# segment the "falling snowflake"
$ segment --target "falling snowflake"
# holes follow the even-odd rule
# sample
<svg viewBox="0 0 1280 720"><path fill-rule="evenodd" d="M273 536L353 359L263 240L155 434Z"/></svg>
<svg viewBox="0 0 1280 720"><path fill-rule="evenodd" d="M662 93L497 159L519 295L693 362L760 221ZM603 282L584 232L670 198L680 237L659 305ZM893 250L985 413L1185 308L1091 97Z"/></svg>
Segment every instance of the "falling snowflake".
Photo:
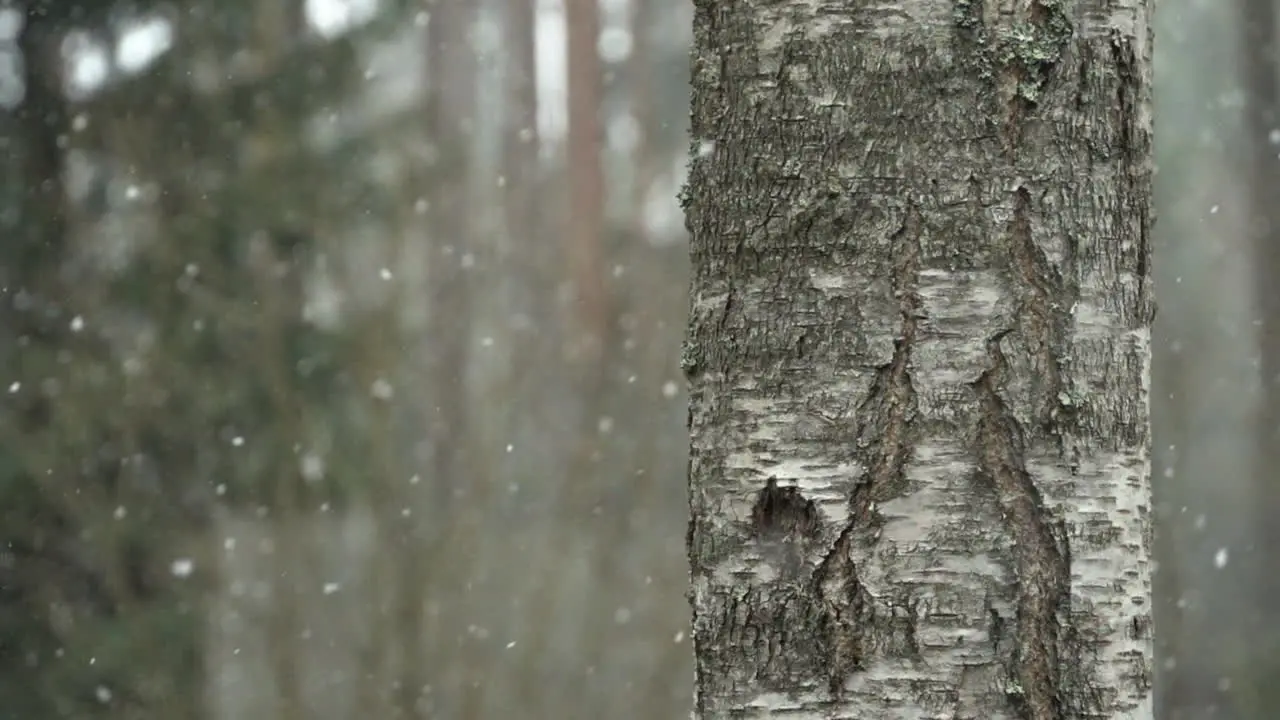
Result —
<svg viewBox="0 0 1280 720"><path fill-rule="evenodd" d="M323 479L325 475L325 463L323 458L317 454L309 452L303 455L300 460L300 471L304 479L309 482L317 482Z"/></svg>
<svg viewBox="0 0 1280 720"><path fill-rule="evenodd" d="M380 400L388 400L392 398L394 390L390 382L383 378L379 378L372 383L370 392L372 396Z"/></svg>

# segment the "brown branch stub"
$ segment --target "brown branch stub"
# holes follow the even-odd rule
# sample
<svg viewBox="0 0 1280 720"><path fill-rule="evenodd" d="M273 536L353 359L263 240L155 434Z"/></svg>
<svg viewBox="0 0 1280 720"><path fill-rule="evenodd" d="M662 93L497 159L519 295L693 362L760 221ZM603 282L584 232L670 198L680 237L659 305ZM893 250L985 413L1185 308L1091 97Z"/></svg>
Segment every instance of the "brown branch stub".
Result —
<svg viewBox="0 0 1280 720"><path fill-rule="evenodd" d="M752 526L757 538L773 540L794 540L815 534L820 529L820 518L815 502L804 497L797 486L780 487L776 477L769 477L764 488L759 491L752 509Z"/></svg>
<svg viewBox="0 0 1280 720"><path fill-rule="evenodd" d="M1017 591L1016 629L1013 637L1011 698L1025 720L1062 720L1059 652L1061 637L1060 615L1069 597L1070 570L1065 538L1060 538L1039 490L1026 467L1022 430L999 393L1008 364L999 344L1010 331L1005 330L987 340L987 351L993 365L973 384L979 400L975 446L980 476L991 485L1011 540Z"/></svg>

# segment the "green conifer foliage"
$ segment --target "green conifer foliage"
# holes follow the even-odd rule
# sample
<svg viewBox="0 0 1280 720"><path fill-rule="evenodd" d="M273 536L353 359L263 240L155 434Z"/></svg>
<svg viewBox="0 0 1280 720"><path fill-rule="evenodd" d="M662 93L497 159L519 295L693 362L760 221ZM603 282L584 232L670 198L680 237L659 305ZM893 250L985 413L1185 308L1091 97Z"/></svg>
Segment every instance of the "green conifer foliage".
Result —
<svg viewBox="0 0 1280 720"><path fill-rule="evenodd" d="M25 59L23 105L0 118L4 178L0 188L0 569L0 718L200 718L207 684L201 642L208 620L201 607L210 582L199 536L220 510L251 510L270 515L340 503L367 490L362 470L386 412L360 372L381 322L356 322L324 329L302 319L306 281L323 256L323 239L339 238L356 218L385 212L386 191L370 177L365 139L358 136L322 154L308 140L317 121L345 113L362 81L361 48L405 20L405 4L384 7L378 20L336 40L307 31L300 0L272 4L244 0L28 2L18 43ZM173 48L140 74L114 77L99 92L73 100L60 91L56 49L72 30L110 38L123 24L156 11L173 20ZM88 168L88 192L71 193L72 159ZM325 456L324 473L306 467L308 452Z"/></svg>

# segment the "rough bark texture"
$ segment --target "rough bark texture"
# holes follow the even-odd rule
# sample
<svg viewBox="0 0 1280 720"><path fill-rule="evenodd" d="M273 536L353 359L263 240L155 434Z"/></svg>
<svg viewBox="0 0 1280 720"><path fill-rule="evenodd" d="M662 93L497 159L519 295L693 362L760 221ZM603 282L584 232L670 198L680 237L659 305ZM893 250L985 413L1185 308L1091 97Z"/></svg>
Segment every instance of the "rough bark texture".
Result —
<svg viewBox="0 0 1280 720"><path fill-rule="evenodd" d="M880 3L812 0L696 0L693 70L693 161L686 200L693 266L691 323L684 361L691 391L690 532L696 668L696 717L1067 719L1151 718L1149 411L1151 82L1149 0L900 0Z"/></svg>

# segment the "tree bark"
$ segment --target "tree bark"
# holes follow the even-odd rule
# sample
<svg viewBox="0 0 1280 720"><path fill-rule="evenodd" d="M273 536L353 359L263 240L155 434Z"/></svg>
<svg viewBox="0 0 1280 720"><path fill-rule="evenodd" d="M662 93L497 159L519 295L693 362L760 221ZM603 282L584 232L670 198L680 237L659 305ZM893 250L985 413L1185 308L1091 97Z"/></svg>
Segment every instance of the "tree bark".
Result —
<svg viewBox="0 0 1280 720"><path fill-rule="evenodd" d="M840 5L794 0L696 1L693 71L693 160L686 200L693 272L690 326L683 362L690 381L690 553L696 661L695 718L754 716L887 718L1152 718L1149 376L1151 319L1151 3L1143 0L952 0Z"/></svg>

